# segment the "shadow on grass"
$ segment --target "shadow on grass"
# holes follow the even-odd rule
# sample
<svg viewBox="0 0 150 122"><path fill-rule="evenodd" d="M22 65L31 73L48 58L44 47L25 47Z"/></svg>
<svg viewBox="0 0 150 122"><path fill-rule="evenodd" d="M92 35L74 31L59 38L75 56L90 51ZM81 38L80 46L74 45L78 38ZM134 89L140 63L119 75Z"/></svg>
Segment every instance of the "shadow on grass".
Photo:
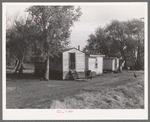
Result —
<svg viewBox="0 0 150 122"><path fill-rule="evenodd" d="M33 74L35 73L24 73L20 75L21 74L7 73L6 74L6 79L9 80L13 80L11 81L18 80L32 80L41 79Z"/></svg>
<svg viewBox="0 0 150 122"><path fill-rule="evenodd" d="M6 73L6 80L8 81L15 82L19 80L23 82L37 82L46 81L45 79L44 81L42 77L42 80L40 76L33 75L35 74L33 73L23 73L22 75L11 73ZM49 81L46 82L48 82L52 81L57 82L78 82L74 80L63 80L57 79L49 78Z"/></svg>

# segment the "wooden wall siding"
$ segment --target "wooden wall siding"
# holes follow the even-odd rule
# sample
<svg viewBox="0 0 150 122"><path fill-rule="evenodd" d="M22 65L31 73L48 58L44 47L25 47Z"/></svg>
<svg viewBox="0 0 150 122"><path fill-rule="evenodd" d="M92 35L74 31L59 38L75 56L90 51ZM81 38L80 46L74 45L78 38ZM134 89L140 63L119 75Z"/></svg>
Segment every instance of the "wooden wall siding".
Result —
<svg viewBox="0 0 150 122"><path fill-rule="evenodd" d="M63 69L63 79L67 79L68 77L67 78L69 71L69 56L68 52L64 52L63 55L63 59L62 57L63 61L62 59Z"/></svg>
<svg viewBox="0 0 150 122"><path fill-rule="evenodd" d="M46 62L35 62L35 67L34 74L39 77L43 77L44 75L44 71L46 66Z"/></svg>
<svg viewBox="0 0 150 122"><path fill-rule="evenodd" d="M95 59L97 58L89 57L89 70L94 71L95 71Z"/></svg>
<svg viewBox="0 0 150 122"><path fill-rule="evenodd" d="M98 75L103 73L103 57L98 57L98 68L97 73Z"/></svg>
<svg viewBox="0 0 150 122"><path fill-rule="evenodd" d="M112 71L116 70L115 69L115 59L113 59L112 62Z"/></svg>
<svg viewBox="0 0 150 122"><path fill-rule="evenodd" d="M62 71L62 55L59 56L61 57L58 57L50 58L50 61L49 66L50 70Z"/></svg>
<svg viewBox="0 0 150 122"><path fill-rule="evenodd" d="M62 65L62 54L60 54L60 57L58 57L50 58L49 68L50 74L50 78L55 79L62 79L63 66Z"/></svg>
<svg viewBox="0 0 150 122"><path fill-rule="evenodd" d="M79 51L76 53L76 71L79 72L84 72L85 70L85 54Z"/></svg>
<svg viewBox="0 0 150 122"><path fill-rule="evenodd" d="M97 69L95 66L95 62L96 58L92 57L89 57L89 70L96 72L97 75L99 75L103 73L103 57L97 57L97 66L98 64Z"/></svg>
<svg viewBox="0 0 150 122"><path fill-rule="evenodd" d="M114 71L117 70L118 66L119 68L119 59L104 59L103 65L105 70L110 70ZM117 64L118 65L115 64L116 62Z"/></svg>
<svg viewBox="0 0 150 122"><path fill-rule="evenodd" d="M113 70L113 68L112 64L113 60L108 59L104 59L104 61L103 66L104 70Z"/></svg>
<svg viewBox="0 0 150 122"><path fill-rule="evenodd" d="M75 53L76 67L76 71L79 72L84 72L85 70L85 53L84 53L80 51L75 49L71 49L71 50L64 52L63 53L63 79L66 79L67 75L68 77L69 69L69 53Z"/></svg>

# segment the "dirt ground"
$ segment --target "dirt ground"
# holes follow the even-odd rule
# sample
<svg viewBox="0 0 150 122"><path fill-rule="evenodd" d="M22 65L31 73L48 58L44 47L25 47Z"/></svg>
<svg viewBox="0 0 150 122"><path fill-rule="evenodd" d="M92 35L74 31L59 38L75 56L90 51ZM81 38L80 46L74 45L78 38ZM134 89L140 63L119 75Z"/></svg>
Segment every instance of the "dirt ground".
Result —
<svg viewBox="0 0 150 122"><path fill-rule="evenodd" d="M122 73L106 74L93 78L93 80L85 81L80 82L71 80L59 80L41 81L34 76L32 70L26 70L24 74L19 77L12 74L12 69L7 70L6 87L6 109L15 109L20 108L25 109L38 108L47 109L52 108L50 109L61 108L73 108L77 109L82 108L80 109L92 108L111 109L140 108L138 109L144 108L144 71L123 71ZM134 72L137 76L137 78L134 77Z"/></svg>

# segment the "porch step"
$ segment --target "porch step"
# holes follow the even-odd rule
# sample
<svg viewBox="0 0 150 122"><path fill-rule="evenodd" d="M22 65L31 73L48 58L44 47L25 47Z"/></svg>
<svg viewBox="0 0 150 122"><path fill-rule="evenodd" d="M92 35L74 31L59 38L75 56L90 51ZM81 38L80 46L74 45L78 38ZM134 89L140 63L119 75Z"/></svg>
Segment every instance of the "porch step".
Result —
<svg viewBox="0 0 150 122"><path fill-rule="evenodd" d="M71 74L74 80L79 79L79 77L76 71L77 70L70 70L71 72Z"/></svg>

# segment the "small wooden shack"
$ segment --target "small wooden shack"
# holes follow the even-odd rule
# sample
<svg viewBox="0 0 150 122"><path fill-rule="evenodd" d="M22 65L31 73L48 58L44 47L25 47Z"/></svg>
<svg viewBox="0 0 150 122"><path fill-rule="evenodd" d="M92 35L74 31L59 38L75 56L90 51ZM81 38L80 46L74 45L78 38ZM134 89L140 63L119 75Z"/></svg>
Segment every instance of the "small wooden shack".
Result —
<svg viewBox="0 0 150 122"><path fill-rule="evenodd" d="M66 49L58 54L58 56L54 56L54 57L49 59L49 78L52 79L71 79L72 75L72 71L77 73L79 79L80 78L85 78L87 74L87 71L94 72L95 72L95 75L99 75L103 73L103 59L104 55L91 55L84 52L78 49L74 48L68 48L70 49ZM37 62L35 65L35 74L38 76L42 77L43 74L45 70L44 71L46 63L47 62Z"/></svg>
<svg viewBox="0 0 150 122"><path fill-rule="evenodd" d="M117 70L119 67L119 59L116 57L108 57L110 58L104 57L103 69L109 71L117 71Z"/></svg>
<svg viewBox="0 0 150 122"><path fill-rule="evenodd" d="M103 59L104 55L89 55L89 70L93 71L91 72L96 72L96 75L99 75L103 73Z"/></svg>
<svg viewBox="0 0 150 122"><path fill-rule="evenodd" d="M88 55L85 53L75 48L69 48L71 49L67 49L63 51L59 54L59 57L50 58L50 62L49 66L50 72L50 78L57 79L69 79L70 77L70 70L76 70L76 73L77 71L79 77L81 78L85 78L85 73L88 69Z"/></svg>

